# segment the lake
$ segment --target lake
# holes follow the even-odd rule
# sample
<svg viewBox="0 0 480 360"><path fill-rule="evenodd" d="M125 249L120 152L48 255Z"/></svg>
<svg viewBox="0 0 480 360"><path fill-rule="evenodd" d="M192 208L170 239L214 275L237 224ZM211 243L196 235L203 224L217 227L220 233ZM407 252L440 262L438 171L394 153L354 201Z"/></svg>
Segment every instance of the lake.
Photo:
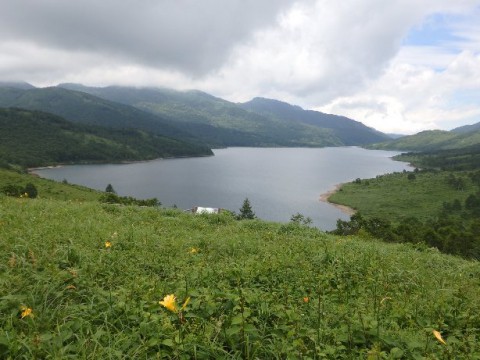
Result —
<svg viewBox="0 0 480 360"><path fill-rule="evenodd" d="M145 162L125 164L75 165L35 170L37 174L46 178L83 185L94 189L103 190L110 183L119 195L140 198L158 198L166 208L175 205L182 209L188 209L195 206L218 207L238 212L245 198L249 198L252 207L257 216L266 220L288 222L293 214L300 213L311 218L315 226L325 230L335 229L336 219L348 219L348 216L332 205L319 201L320 195L332 189L337 184L354 180L358 178L368 178L387 173L406 170L409 165L389 159L398 152L370 150L354 147L337 147L333 148L231 148L214 150L215 156L195 158L161 159Z"/></svg>

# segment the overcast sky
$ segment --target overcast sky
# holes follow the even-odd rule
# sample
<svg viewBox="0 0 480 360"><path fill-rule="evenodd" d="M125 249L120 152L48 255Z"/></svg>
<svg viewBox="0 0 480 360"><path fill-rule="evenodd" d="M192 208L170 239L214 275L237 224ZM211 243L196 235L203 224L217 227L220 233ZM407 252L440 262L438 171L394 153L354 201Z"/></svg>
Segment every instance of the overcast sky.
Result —
<svg viewBox="0 0 480 360"><path fill-rule="evenodd" d="M47 86L65 82L74 82L95 86L118 85L153 86L202 90L231 101L246 101L256 96L278 99L310 109L347 116L385 132L412 133L432 128L447 129L480 121L480 0L147 0L0 0L0 81L26 81L37 86Z"/></svg>

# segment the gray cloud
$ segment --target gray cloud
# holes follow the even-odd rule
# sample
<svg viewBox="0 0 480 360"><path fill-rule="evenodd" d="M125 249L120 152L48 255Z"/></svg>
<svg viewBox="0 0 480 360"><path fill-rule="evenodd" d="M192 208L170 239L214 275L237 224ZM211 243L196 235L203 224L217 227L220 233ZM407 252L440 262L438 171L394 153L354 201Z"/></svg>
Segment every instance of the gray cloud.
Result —
<svg viewBox="0 0 480 360"><path fill-rule="evenodd" d="M76 82L97 86L109 85L162 86L180 89L196 88L233 101L244 101L256 96L271 97L310 108L349 116L385 131L414 131L459 121L469 121L480 113L478 103L459 104L450 99L467 88L478 92L478 73L480 66L478 27L480 11L480 0L287 0L0 0L0 80L24 80L39 86L53 85L61 82ZM421 27L426 19L437 19L436 14L449 14L459 20L453 32L461 42L421 46L405 43L405 37L413 29Z"/></svg>
<svg viewBox="0 0 480 360"><path fill-rule="evenodd" d="M53 0L16 0L3 2L0 14L0 41L17 41L32 42L41 47L55 49L102 54L129 62L155 67L165 67L178 70L193 75L201 75L222 65L233 47L240 42L247 40L254 31L274 21L279 12L292 2L291 0L204 0L200 1L196 0L89 0L75 1Z"/></svg>

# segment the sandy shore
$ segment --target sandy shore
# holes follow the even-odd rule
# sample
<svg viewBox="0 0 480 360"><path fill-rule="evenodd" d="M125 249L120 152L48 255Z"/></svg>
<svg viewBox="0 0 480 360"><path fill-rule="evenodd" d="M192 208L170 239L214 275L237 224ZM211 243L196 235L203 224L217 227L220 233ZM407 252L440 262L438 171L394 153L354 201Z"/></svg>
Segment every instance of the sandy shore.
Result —
<svg viewBox="0 0 480 360"><path fill-rule="evenodd" d="M343 184L337 184L333 189L323 194L321 194L319 200L330 204L342 211L344 213L350 216L356 213L354 209L347 206L333 203L329 201L329 198L339 190Z"/></svg>

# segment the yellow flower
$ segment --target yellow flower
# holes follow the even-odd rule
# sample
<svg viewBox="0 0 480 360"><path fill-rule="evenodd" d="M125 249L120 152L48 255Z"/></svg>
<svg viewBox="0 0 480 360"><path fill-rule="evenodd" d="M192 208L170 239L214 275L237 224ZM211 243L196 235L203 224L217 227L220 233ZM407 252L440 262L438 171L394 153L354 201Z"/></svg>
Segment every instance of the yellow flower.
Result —
<svg viewBox="0 0 480 360"><path fill-rule="evenodd" d="M111 247L112 245L113 244L109 241L106 241L105 244L105 248L107 248L107 249Z"/></svg>
<svg viewBox="0 0 480 360"><path fill-rule="evenodd" d="M163 306L169 310L176 313L180 311L180 316L182 311L184 311L186 307L190 301L190 297L187 298L184 302L181 308L179 310L176 302L176 298L174 294L169 294L171 295L166 295L163 300L164 301L159 301L159 304Z"/></svg>
<svg viewBox="0 0 480 360"><path fill-rule="evenodd" d="M177 312L178 311L176 301L174 294L169 294L171 295L166 295L163 300L164 301L159 301L159 304L163 306L169 310L173 312Z"/></svg>
<svg viewBox="0 0 480 360"><path fill-rule="evenodd" d="M33 311L32 309L25 306L21 306L21 308L20 308L22 312L21 313L21 319L22 319L29 316L31 317L35 316L33 315Z"/></svg>
<svg viewBox="0 0 480 360"><path fill-rule="evenodd" d="M197 248L192 247L189 252L192 254L195 254L199 252L199 249Z"/></svg>
<svg viewBox="0 0 480 360"><path fill-rule="evenodd" d="M433 330L433 333L437 340L444 345L447 345L443 338L442 337L439 331L435 330Z"/></svg>

